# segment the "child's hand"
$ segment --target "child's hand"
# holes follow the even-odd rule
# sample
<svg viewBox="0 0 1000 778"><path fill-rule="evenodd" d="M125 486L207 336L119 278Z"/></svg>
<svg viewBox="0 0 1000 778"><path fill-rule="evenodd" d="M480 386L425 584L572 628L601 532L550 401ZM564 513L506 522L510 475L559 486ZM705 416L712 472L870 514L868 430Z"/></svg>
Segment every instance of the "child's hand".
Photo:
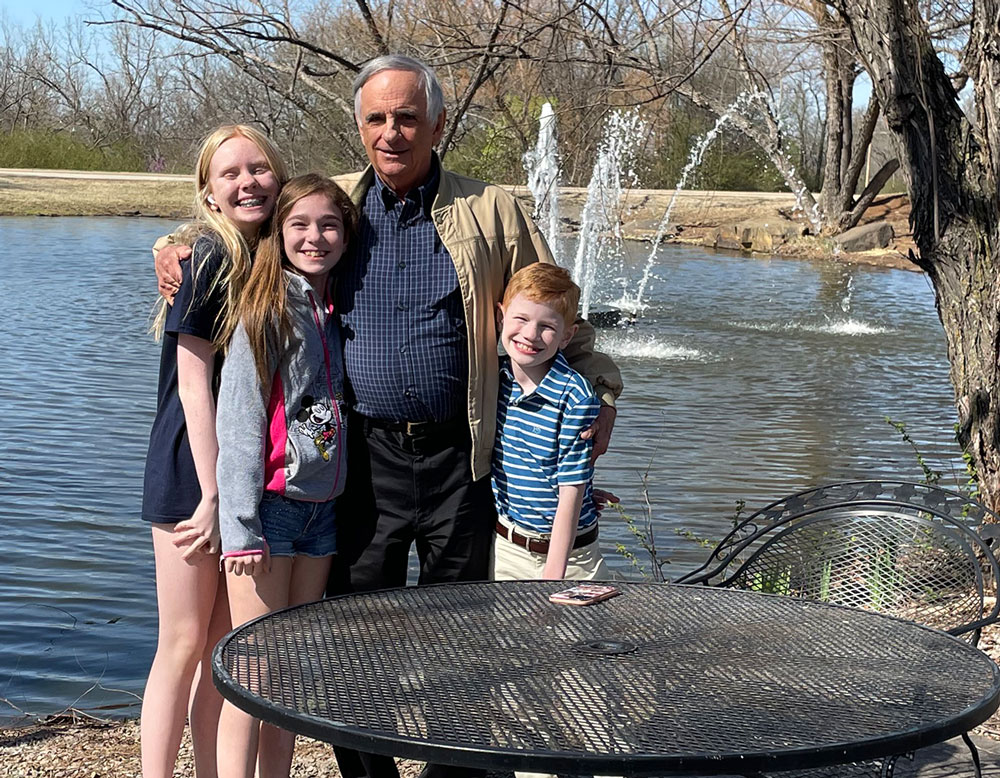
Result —
<svg viewBox="0 0 1000 778"><path fill-rule="evenodd" d="M173 543L178 548L187 547L181 556L183 560L190 563L195 554L199 552L210 554L218 553L220 546L220 539L218 523L218 501L214 499L207 499L203 498L190 519L175 524Z"/></svg>
<svg viewBox="0 0 1000 778"><path fill-rule="evenodd" d="M271 567L271 560L268 547L266 543L263 552L233 557L225 558L225 568L227 573L256 577L270 573Z"/></svg>

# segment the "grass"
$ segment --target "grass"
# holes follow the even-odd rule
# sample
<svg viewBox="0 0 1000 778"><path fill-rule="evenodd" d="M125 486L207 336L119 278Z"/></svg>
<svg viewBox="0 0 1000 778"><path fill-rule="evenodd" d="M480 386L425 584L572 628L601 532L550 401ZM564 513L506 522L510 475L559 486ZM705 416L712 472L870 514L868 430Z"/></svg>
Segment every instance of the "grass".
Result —
<svg viewBox="0 0 1000 778"><path fill-rule="evenodd" d="M0 174L0 216L62 215L69 216L141 215L184 219L190 217L193 185L189 180L170 181L34 178Z"/></svg>

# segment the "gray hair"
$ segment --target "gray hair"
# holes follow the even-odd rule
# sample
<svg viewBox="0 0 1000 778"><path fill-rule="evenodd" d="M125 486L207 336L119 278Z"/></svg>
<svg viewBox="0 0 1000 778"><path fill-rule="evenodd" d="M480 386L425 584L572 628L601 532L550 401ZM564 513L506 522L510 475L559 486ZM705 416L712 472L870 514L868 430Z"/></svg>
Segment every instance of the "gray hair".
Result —
<svg viewBox="0 0 1000 778"><path fill-rule="evenodd" d="M356 120L360 120L361 104L360 92L365 83L378 73L387 70L399 70L414 73L420 77L425 93L427 109L427 119L435 124L444 109L444 100L442 88L433 70L423 62L407 56L398 54L390 54L377 57L368 62L360 71L353 82L354 110Z"/></svg>

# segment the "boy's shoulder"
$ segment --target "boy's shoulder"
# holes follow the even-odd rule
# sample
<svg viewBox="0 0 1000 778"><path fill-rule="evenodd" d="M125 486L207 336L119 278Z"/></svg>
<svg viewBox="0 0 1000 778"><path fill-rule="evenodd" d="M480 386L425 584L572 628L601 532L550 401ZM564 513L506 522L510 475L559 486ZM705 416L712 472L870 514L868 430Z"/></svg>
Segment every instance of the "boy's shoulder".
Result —
<svg viewBox="0 0 1000 778"><path fill-rule="evenodd" d="M550 367L549 371L539 388L548 390L553 396L549 398L555 401L558 394L558 401L567 401L573 404L580 404L590 400L597 401L597 395L591 383L583 376L569 365L562 351L558 351L555 359Z"/></svg>
<svg viewBox="0 0 1000 778"><path fill-rule="evenodd" d="M556 356L545 377L539 385L536 391L550 403L559 407L587 405L599 406L599 399L591 383L583 376L569 365L562 352L558 351ZM509 355L500 356L501 383L509 382L508 390L500 390L499 401L505 405L510 402L509 389L513 388L514 382Z"/></svg>

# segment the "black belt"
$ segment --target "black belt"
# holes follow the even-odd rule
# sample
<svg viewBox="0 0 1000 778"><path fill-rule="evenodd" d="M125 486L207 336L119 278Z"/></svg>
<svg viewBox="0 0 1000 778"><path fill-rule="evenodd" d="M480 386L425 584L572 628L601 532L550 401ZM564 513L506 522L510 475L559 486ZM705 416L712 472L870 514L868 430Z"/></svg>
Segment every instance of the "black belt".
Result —
<svg viewBox="0 0 1000 778"><path fill-rule="evenodd" d="M369 417L361 414L356 414L366 433L373 429L396 432L400 432L409 437L415 437L430 436L438 434L450 434L468 428L468 423L464 416L442 422L436 421L408 421L386 420Z"/></svg>
<svg viewBox="0 0 1000 778"><path fill-rule="evenodd" d="M519 546L526 549L530 552L544 555L548 553L550 541L548 538L542 538L524 535L512 527L508 527L498 520L496 526L496 533L501 536ZM590 544L597 540L598 534L598 526L596 525L591 529L576 536L573 546L574 550Z"/></svg>

